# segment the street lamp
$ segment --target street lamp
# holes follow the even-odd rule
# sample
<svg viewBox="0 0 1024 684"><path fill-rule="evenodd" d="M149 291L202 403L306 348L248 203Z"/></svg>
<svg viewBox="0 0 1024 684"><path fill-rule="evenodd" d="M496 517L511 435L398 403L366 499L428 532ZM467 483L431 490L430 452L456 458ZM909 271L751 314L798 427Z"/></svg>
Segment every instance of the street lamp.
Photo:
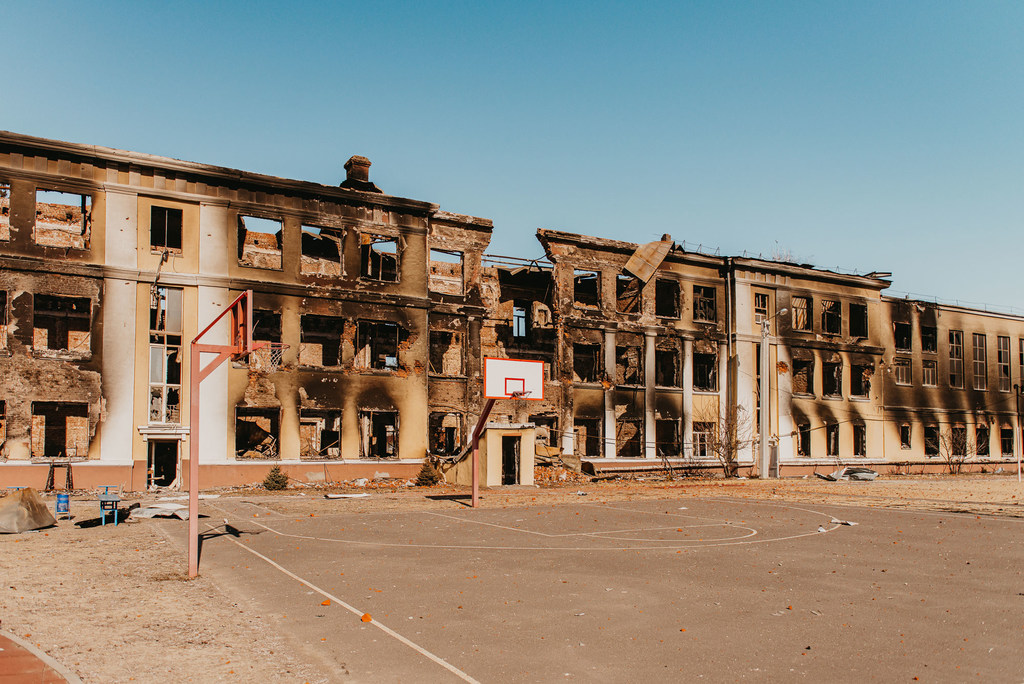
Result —
<svg viewBox="0 0 1024 684"><path fill-rule="evenodd" d="M762 478L770 478L770 455L768 439L770 420L769 381L770 355L768 345L771 321L777 317L788 312L788 308L783 308L770 317L763 318L761 322L761 346L759 395L760 399L759 442L759 473Z"/></svg>

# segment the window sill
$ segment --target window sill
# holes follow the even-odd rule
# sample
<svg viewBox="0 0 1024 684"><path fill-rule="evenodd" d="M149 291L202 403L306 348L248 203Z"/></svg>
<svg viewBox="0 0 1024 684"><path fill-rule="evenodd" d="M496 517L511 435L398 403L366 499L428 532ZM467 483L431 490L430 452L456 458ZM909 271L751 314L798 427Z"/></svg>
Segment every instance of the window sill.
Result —
<svg viewBox="0 0 1024 684"><path fill-rule="evenodd" d="M90 360L92 355L88 354L75 353L65 350L33 349L32 354L35 358L60 360L69 361L79 361ZM6 354L10 355L9 350Z"/></svg>
<svg viewBox="0 0 1024 684"><path fill-rule="evenodd" d="M719 390L715 390L703 389L694 388L694 394L709 395L714 395L719 393Z"/></svg>
<svg viewBox="0 0 1024 684"><path fill-rule="evenodd" d="M456 380L467 380L469 376L463 375L448 375L439 373L429 372L427 376L433 379Z"/></svg>
<svg viewBox="0 0 1024 684"><path fill-rule="evenodd" d="M248 268L256 270L267 271L284 272L283 266L273 267L260 266L253 264L249 264L243 263L239 261L237 264L239 267Z"/></svg>
<svg viewBox="0 0 1024 684"><path fill-rule="evenodd" d="M850 401L865 403L869 402L870 398L866 395L850 395Z"/></svg>
<svg viewBox="0 0 1024 684"><path fill-rule="evenodd" d="M843 401L844 397L841 395L823 395L822 399L828 401Z"/></svg>
<svg viewBox="0 0 1024 684"><path fill-rule="evenodd" d="M392 280L387 280L379 279L361 275L358 279L361 282L368 283L372 283L386 285L392 285L400 283L400 279Z"/></svg>

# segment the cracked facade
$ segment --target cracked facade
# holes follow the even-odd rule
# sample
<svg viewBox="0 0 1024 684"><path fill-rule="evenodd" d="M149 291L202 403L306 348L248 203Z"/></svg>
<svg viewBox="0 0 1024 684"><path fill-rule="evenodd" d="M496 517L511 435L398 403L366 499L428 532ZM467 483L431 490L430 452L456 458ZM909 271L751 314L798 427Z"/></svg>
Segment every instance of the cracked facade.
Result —
<svg viewBox="0 0 1024 684"><path fill-rule="evenodd" d="M490 220L446 212L433 204L386 195L369 180L370 160L355 156L345 164L346 179L335 187L98 147L0 132L0 484L41 484L51 459L74 458L78 484L181 485L188 459L188 343L245 288L254 290L254 340L269 345L214 372L202 385L201 459L203 486L259 482L272 461L299 480L343 479L382 472L411 477L428 454L452 458L463 452L483 405L482 358L503 357L544 362L543 401L499 401L490 419L496 426L534 426L538 445L602 469L700 465L719 468L716 433L730 426L738 472L756 472L759 414L764 406L782 476L853 463L884 469L942 470L950 456L974 466L1013 462L1021 448L1016 389L1024 371L1024 318L887 296L885 275L851 276L803 265L684 251L669 238L643 245L543 229L536 233L546 258L532 261L486 254L493 228ZM767 402L759 398L761 321L769 320Z"/></svg>

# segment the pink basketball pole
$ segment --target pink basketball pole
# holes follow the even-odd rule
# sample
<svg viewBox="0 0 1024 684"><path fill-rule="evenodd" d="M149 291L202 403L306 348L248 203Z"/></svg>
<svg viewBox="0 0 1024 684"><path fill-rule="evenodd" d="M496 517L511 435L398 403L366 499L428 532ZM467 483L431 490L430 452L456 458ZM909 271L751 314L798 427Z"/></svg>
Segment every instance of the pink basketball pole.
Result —
<svg viewBox="0 0 1024 684"><path fill-rule="evenodd" d="M200 403L199 391L201 382L226 360L234 356L248 354L252 348L252 290L246 290L193 339L190 346L190 407L189 460L188 571L190 579L198 576L199 558L199 519L198 504L199 482L199 437ZM231 345L200 344L199 340L227 314L230 314ZM204 367L200 367L202 353L212 353L218 355Z"/></svg>

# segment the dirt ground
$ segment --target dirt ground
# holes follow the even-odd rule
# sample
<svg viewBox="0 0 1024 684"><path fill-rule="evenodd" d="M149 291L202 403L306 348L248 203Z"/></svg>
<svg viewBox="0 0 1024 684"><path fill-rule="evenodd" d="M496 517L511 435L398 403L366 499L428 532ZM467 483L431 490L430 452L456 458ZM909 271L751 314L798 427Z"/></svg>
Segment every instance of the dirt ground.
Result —
<svg viewBox="0 0 1024 684"><path fill-rule="evenodd" d="M72 498L74 519L45 530L17 535L0 535L0 628L30 640L86 681L331 681L326 671L298 645L289 640L272 618L233 601L211 578L185 579L186 558L165 530L172 521L146 520L103 526L94 523L99 508L93 495ZM501 488L482 492L483 508L568 504L581 500L621 501L671 498L677 495L805 502L971 513L987 516L1024 518L1024 487L1011 475L896 477L869 482L827 482L816 479L769 481L747 480L618 480L586 482L548 472L542 488ZM350 487L301 487L273 493L257 490L219 491L220 497L259 501L261 505L283 513L308 516L343 508L347 513L410 510L454 510L468 504L468 491L450 486L411 487L405 482L373 483L369 489ZM367 498L325 500L325 491L369 492ZM125 495L125 503L153 501L167 494ZM54 497L45 498L52 510Z"/></svg>

